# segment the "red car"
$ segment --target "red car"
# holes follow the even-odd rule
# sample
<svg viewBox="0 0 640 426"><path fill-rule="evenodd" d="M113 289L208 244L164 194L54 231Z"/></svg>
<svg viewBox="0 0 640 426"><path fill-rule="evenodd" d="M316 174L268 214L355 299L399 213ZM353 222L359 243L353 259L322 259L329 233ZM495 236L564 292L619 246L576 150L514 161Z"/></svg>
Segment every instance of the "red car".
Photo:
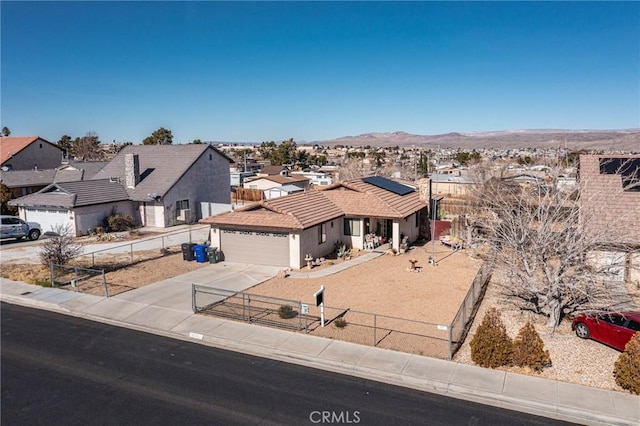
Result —
<svg viewBox="0 0 640 426"><path fill-rule="evenodd" d="M603 313L603 312L579 314L572 322L572 328L578 337L585 339L592 339L607 345L620 351L624 351L625 346L636 332L640 332L640 310L635 312L613 313Z"/></svg>

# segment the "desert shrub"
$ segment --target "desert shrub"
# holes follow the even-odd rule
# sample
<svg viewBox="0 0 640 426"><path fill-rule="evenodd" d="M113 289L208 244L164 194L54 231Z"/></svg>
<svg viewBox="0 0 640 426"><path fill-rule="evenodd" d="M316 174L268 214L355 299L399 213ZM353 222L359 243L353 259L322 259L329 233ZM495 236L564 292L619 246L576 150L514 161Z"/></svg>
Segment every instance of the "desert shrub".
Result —
<svg viewBox="0 0 640 426"><path fill-rule="evenodd" d="M289 319L293 318L297 316L297 311L296 311L289 305L282 305L278 310L278 314L281 319Z"/></svg>
<svg viewBox="0 0 640 426"><path fill-rule="evenodd" d="M513 346L512 360L515 365L522 367L528 367L537 372L541 371L547 366L551 366L551 359L548 351L544 349L544 343L532 323L529 320L520 330L514 341Z"/></svg>
<svg viewBox="0 0 640 426"><path fill-rule="evenodd" d="M343 328L347 326L348 323L347 322L343 317L340 317L335 320L334 321L334 325L339 328Z"/></svg>
<svg viewBox="0 0 640 426"><path fill-rule="evenodd" d="M500 314L497 309L491 308L484 317L482 323L478 328L470 344L471 350L471 354L473 362L482 367L497 368L511 363L512 349L513 344L500 317Z"/></svg>
<svg viewBox="0 0 640 426"><path fill-rule="evenodd" d="M105 221L108 229L113 232L119 232L126 231L132 229L136 227L136 223L132 217L128 215L124 216L119 214L114 214L107 217Z"/></svg>
<svg viewBox="0 0 640 426"><path fill-rule="evenodd" d="M614 365L614 376L617 384L624 389L628 390L632 393L636 394L640 394L640 332L637 331L625 347L625 351L621 353Z"/></svg>
<svg viewBox="0 0 640 426"><path fill-rule="evenodd" d="M75 242L70 230L70 226L66 226L56 226L53 230L56 236L46 239L40 248L39 256L42 264L47 267L49 266L51 262L61 265L65 265L72 259L80 254L83 247L76 243Z"/></svg>

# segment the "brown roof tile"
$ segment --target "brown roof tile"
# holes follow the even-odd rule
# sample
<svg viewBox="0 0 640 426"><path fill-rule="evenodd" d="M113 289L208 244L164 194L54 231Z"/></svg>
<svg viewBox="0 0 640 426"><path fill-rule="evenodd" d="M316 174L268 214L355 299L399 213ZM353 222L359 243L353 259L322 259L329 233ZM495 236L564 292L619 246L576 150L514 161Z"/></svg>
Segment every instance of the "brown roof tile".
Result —
<svg viewBox="0 0 640 426"><path fill-rule="evenodd" d="M326 221L346 215L354 216L373 217L403 218L428 205L420 200L418 191L401 196L358 180L331 186L329 190L313 191L290 195L266 201L262 201L246 208L233 212L229 212L203 219L199 222L224 227L241 227L271 229L305 229Z"/></svg>

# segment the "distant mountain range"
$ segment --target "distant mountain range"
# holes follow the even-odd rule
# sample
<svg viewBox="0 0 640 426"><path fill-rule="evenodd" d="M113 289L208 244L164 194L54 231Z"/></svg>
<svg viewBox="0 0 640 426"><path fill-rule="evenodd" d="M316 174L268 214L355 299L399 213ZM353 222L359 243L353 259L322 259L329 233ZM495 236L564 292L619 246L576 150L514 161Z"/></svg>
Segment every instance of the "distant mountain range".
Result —
<svg viewBox="0 0 640 426"><path fill-rule="evenodd" d="M312 142L328 146L342 145L349 146L364 146L381 147L414 145L419 146L472 149L477 148L499 148L503 149L518 148L557 148L566 147L572 150L592 150L640 152L640 129L612 130L568 130L546 129L544 130L519 130L486 132L450 133L435 135L416 135L400 131L385 133L367 133L356 136L346 136L330 140Z"/></svg>

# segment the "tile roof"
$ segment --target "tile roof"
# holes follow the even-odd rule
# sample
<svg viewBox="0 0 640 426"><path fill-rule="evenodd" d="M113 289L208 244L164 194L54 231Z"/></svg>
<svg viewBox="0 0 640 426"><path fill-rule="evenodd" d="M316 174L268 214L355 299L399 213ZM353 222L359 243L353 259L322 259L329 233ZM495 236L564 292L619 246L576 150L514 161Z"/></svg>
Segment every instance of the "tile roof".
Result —
<svg viewBox="0 0 640 426"><path fill-rule="evenodd" d="M57 147L58 146L38 136L28 136L26 137L0 137L0 163L4 163L11 158L11 157L19 152L35 141L39 139Z"/></svg>
<svg viewBox="0 0 640 426"><path fill-rule="evenodd" d="M69 208L108 203L129 200L128 193L122 184L105 179L101 180L78 181L54 183L33 194L30 194L10 201L10 205L37 207L58 207Z"/></svg>
<svg viewBox="0 0 640 426"><path fill-rule="evenodd" d="M229 212L203 219L199 222L224 227L239 227L287 230L301 230L346 215L367 217L404 218L428 205L420 200L418 191L402 196L357 180L336 184L318 191L309 191L260 202L242 209L233 212Z"/></svg>
<svg viewBox="0 0 640 426"><path fill-rule="evenodd" d="M149 193L156 193L163 197L207 150L212 150L232 162L230 158L210 145L204 144L191 144L187 145L128 145L122 151L91 179L102 179L117 178L125 183L125 154L139 154L140 183L134 188L126 188L132 200L139 201L147 201Z"/></svg>
<svg viewBox="0 0 640 426"><path fill-rule="evenodd" d="M44 170L22 170L0 171L0 181L10 188L15 188L32 186L47 185L53 182L56 174L56 169L46 169Z"/></svg>
<svg viewBox="0 0 640 426"><path fill-rule="evenodd" d="M57 169L27 170L22 170L0 171L0 181L10 188L46 185L56 182L64 182L71 181L88 180L109 162L72 162L68 165L63 165Z"/></svg>
<svg viewBox="0 0 640 426"><path fill-rule="evenodd" d="M267 166L262 167L262 168L258 173L266 175L279 175L281 171L286 170L287 170L287 168L283 166L265 165Z"/></svg>
<svg viewBox="0 0 640 426"><path fill-rule="evenodd" d="M286 184L290 184L298 182L308 182L310 179L306 177L297 175L295 176L270 175L268 176L257 176L253 178L244 180L247 182L254 182L260 180L265 180L285 185Z"/></svg>
<svg viewBox="0 0 640 426"><path fill-rule="evenodd" d="M355 180L346 181L335 184L325 188L321 188L322 192L331 188L335 189L342 187L363 193L372 195L378 199L378 203L382 203L380 210L390 209L395 214L389 217L403 218L428 205L420 199L419 191L416 190L405 195L399 195L387 190L365 182L361 179L353 179Z"/></svg>

